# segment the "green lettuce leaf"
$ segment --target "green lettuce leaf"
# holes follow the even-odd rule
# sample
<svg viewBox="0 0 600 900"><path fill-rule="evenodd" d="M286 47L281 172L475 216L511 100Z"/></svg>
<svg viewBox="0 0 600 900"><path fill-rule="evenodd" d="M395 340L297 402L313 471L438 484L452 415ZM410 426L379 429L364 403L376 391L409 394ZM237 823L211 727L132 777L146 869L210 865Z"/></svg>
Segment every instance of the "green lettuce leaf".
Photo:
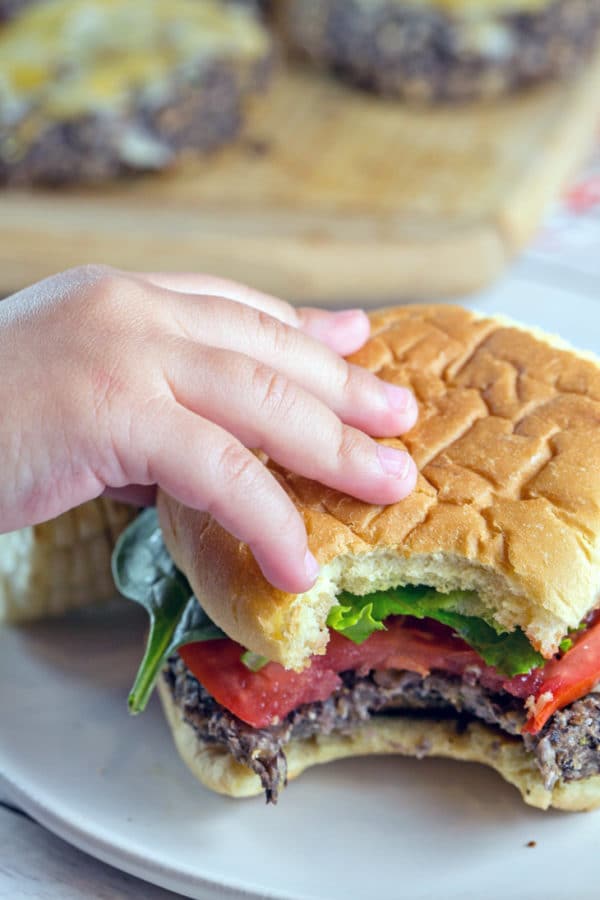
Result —
<svg viewBox="0 0 600 900"><path fill-rule="evenodd" d="M459 590L444 595L430 588L408 586L374 593L360 597L345 592L338 597L339 605L332 609L328 618L328 625L359 645L374 632L385 628L384 621L390 615L408 615L419 619L430 618L450 627L490 665L509 677L529 672L533 668L544 664L544 659L531 645L520 628L510 633L500 631L491 624L478 617L465 615L461 610L477 595Z"/></svg>
<svg viewBox="0 0 600 900"><path fill-rule="evenodd" d="M119 538L112 557L113 576L118 590L126 597L142 605L148 612L150 624L145 653L129 696L130 712L139 713L146 707L158 677L169 656L185 644L227 637L208 617L194 596L186 579L176 568L163 542L156 510L150 507L139 515Z"/></svg>
<svg viewBox="0 0 600 900"><path fill-rule="evenodd" d="M357 644L361 644L375 631L386 630L384 623L373 616L373 603L368 603L363 606L352 606L340 605L333 608L330 612L327 621L329 627L339 632Z"/></svg>

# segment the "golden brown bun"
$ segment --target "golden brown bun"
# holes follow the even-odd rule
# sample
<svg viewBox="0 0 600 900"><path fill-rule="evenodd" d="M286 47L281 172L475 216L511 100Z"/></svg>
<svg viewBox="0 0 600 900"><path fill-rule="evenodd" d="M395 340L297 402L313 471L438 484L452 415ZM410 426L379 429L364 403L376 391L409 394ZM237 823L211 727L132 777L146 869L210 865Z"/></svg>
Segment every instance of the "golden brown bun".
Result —
<svg viewBox="0 0 600 900"><path fill-rule="evenodd" d="M420 405L420 421L410 434L388 444L407 447L421 471L417 489L408 499L385 508L371 506L270 465L304 517L311 549L323 568L314 589L298 597L277 591L264 580L248 548L227 533L206 514L189 510L164 495L159 498L159 512L167 546L211 618L239 643L290 668L301 669L313 654L324 652L328 638L326 618L341 589L361 594L406 583L429 584L443 591L460 588L478 591L482 606L464 612L489 614L510 631L519 625L545 656L552 656L569 627L575 627L598 602L600 586L600 363L590 355L578 354L554 339L498 319L479 317L456 306L432 305L395 308L372 314L372 339L352 359L388 381L413 387Z"/></svg>
<svg viewBox="0 0 600 900"><path fill-rule="evenodd" d="M484 725L473 723L459 733L451 720L435 722L426 719L377 716L360 726L349 737L337 734L290 742L285 749L288 765L288 778L293 779L312 766L348 757L391 754L421 758L438 757L481 763L491 767L519 790L526 804L545 810L551 807L567 811L586 811L600 806L600 775L572 783L559 782L552 791L546 789L532 756L527 753L521 740L507 736ZM263 791L258 775L239 763L222 747L211 745L199 740L192 726L185 722L164 679L159 680L159 693L179 754L194 775L207 787L219 793L238 798L260 795Z"/></svg>
<svg viewBox="0 0 600 900"><path fill-rule="evenodd" d="M0 622L17 623L62 614L71 609L87 606L114 598L116 593L111 571L111 554L119 534L136 514L135 508L101 497L68 512L51 521L0 536Z"/></svg>

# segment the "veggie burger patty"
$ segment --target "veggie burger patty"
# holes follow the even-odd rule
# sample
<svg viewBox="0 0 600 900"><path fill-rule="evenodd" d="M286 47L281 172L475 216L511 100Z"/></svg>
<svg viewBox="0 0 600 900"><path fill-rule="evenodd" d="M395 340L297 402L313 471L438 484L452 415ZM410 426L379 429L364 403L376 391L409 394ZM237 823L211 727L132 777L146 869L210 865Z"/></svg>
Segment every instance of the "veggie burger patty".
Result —
<svg viewBox="0 0 600 900"><path fill-rule="evenodd" d="M78 0L49 0L27 7L0 30L0 181L12 184L39 182L58 183L103 180L128 172L159 170L172 164L183 151L211 152L236 136L241 127L246 99L266 83L271 61L271 39L250 7L211 0Z"/></svg>
<svg viewBox="0 0 600 900"><path fill-rule="evenodd" d="M600 27L600 5L593 0L417 0L288 0L286 7L286 31L292 44L315 62L329 67L347 81L382 94L429 101L451 101L490 97L547 79L566 77L579 68L596 44Z"/></svg>

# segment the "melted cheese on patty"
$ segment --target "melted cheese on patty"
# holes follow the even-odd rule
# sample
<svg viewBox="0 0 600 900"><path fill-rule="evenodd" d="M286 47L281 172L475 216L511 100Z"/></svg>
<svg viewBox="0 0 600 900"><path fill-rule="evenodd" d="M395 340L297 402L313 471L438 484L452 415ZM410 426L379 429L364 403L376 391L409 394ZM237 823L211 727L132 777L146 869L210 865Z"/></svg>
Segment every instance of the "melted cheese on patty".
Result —
<svg viewBox="0 0 600 900"><path fill-rule="evenodd" d="M217 0L60 0L50 0L27 9L0 31L0 124L19 120L28 109L33 108L47 119L66 120L90 113L117 110L126 106L132 94L143 90L156 99L169 90L169 83L175 74L191 75L207 63L220 58L234 63L252 63L268 53L270 38L245 8L226 8Z"/></svg>

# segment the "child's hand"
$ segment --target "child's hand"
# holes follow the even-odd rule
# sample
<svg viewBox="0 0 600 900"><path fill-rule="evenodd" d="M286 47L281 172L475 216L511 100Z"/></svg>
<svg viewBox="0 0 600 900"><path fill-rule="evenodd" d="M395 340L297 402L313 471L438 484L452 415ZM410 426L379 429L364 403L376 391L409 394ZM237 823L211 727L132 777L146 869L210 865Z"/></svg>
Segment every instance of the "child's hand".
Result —
<svg viewBox="0 0 600 900"><path fill-rule="evenodd" d="M394 437L413 426L418 410L408 390L387 385L366 371L346 364L339 356L357 350L368 337L368 322L363 312L328 313L312 309L295 310L287 304L232 283L200 275L133 275L95 266L75 269L44 281L0 303L0 456L3 476L0 485L0 532L47 520L109 489L159 485L188 506L209 510L227 529L249 544L266 577L276 586L294 593L308 589L316 576L316 563L308 550L303 521L279 484L247 448L260 448L286 467L372 503L385 504L404 498L414 487L417 470L406 453L382 447L364 434Z"/></svg>

